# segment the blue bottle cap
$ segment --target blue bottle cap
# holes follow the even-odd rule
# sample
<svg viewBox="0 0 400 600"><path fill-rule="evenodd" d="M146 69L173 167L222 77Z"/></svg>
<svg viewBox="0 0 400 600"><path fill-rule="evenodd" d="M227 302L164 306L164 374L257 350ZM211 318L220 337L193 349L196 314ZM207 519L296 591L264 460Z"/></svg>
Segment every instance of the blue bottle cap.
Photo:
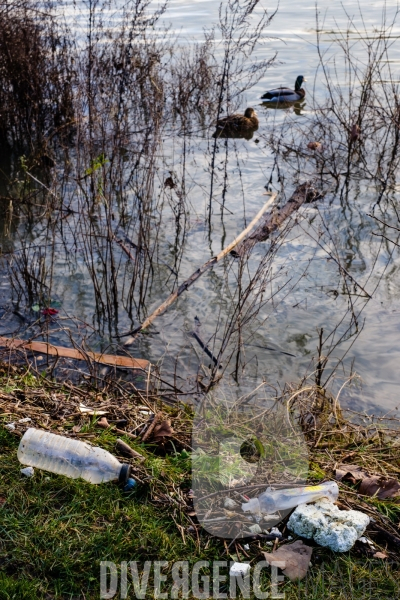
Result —
<svg viewBox="0 0 400 600"><path fill-rule="evenodd" d="M129 478L127 481L126 485L124 486L123 491L126 492L130 491L136 486L136 482L133 478Z"/></svg>

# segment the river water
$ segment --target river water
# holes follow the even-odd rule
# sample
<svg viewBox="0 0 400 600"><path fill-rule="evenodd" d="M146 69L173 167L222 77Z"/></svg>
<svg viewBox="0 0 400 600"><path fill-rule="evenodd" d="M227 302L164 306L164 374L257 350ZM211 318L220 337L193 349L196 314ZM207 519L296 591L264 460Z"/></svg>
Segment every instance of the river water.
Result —
<svg viewBox="0 0 400 600"><path fill-rule="evenodd" d="M397 248L376 235L377 223L370 214L378 193L374 185L354 185L347 205L332 191L317 206L309 205L301 210L298 225L291 230L277 253L272 267L274 275L280 274L271 286L272 300L264 305L246 332L239 380L235 383L229 376L234 367L226 369L224 394L240 395L256 387L263 380L278 388L314 371L319 331L323 327L324 336L346 334L350 326L349 297L339 267L327 252L337 252L351 277L373 297L369 300L353 290L358 323L330 355L326 372L337 366L335 377L330 382L337 392L345 379L355 374L352 384L343 390L341 399L346 406L362 411L379 412L396 411L400 401L400 343L400 257ZM295 3L282 0L253 60L266 59L277 53L276 60L263 79L241 96L239 110L252 105L259 112L260 128L252 140L229 140L225 210L221 219L218 201L214 205L211 231L207 223L207 195L203 192L209 181L210 153L210 130L192 137L192 151L187 166L189 192L188 229L179 270L179 283L229 243L244 227L266 201L265 187L270 181L270 189L281 190L274 167L275 158L268 143L269 133L304 126L312 117L315 104L325 101L327 91L316 47L316 5L305 0ZM133 355L147 358L169 373L175 372L175 382L196 377L200 362L209 363L208 359L187 333L195 329L217 352L223 335L218 327L229 309L228 291L232 285L232 274L226 266L220 266L207 273L162 316L155 323L156 334L145 337L129 348ZM382 2L364 2L360 16L358 1L333 4L325 0L319 3L320 47L325 54L326 63L336 70L337 80L346 86L344 63L338 41L347 35L354 43L354 54L363 62L365 49L357 42L376 36L383 18ZM92 324L94 305L92 289L82 262L67 266L64 255L56 256L52 293L61 307L61 313ZM172 0L162 20L169 26L168 35L185 45L202 39L204 29L209 29L218 20L218 3L210 0ZM299 111L264 109L259 98L263 92L279 85L292 85L299 74L306 76L306 102ZM160 304L172 290L165 267L159 266L146 306L149 312ZM165 210L165 224L158 240L159 254L167 265L173 265L173 213ZM399 80L400 44L395 43L389 52L392 72ZM177 159L173 144L166 143L165 172L174 171ZM296 187L290 169L282 166L287 198ZM255 270L268 244L259 244L252 256L249 268ZM314 241L327 223L332 234L321 247ZM14 316L2 324L1 335L15 330L19 321ZM106 348L111 340L103 334L92 337L94 347ZM386 5L386 23L395 17L396 3L390 0ZM382 205L380 216L383 220L393 219L393 210ZM20 223L14 230L14 245L18 246L24 225ZM8 278L4 276L1 287L5 303L9 288ZM120 332L132 328L129 318L119 324ZM397 22L389 33L394 41L400 33ZM39 235L37 223L31 235L33 243ZM50 339L56 344L59 339L55 327ZM396 189L391 192L391 202L396 203L398 196ZM226 146L221 142L221 157Z"/></svg>

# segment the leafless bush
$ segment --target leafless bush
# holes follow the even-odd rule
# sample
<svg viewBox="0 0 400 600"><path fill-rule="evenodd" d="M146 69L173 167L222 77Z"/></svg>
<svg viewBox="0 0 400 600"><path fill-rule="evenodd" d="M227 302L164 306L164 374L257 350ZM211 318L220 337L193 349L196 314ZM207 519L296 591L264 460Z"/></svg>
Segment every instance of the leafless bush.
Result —
<svg viewBox="0 0 400 600"><path fill-rule="evenodd" d="M67 38L67 31L58 25L48 3L31 0L20 0L16 2L2 2L0 6L0 143L8 143L14 151L33 153L45 149L55 135L64 136L70 133L74 120L72 95L73 69L71 48Z"/></svg>

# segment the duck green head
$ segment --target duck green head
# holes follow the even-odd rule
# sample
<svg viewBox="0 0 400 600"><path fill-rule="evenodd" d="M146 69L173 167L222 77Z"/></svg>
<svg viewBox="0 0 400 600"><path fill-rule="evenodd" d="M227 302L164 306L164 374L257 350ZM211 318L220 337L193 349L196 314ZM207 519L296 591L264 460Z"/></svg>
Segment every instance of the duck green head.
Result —
<svg viewBox="0 0 400 600"><path fill-rule="evenodd" d="M305 83L306 81L306 80L303 75L299 75L296 80L295 85L295 90L298 91L301 87L304 81Z"/></svg>

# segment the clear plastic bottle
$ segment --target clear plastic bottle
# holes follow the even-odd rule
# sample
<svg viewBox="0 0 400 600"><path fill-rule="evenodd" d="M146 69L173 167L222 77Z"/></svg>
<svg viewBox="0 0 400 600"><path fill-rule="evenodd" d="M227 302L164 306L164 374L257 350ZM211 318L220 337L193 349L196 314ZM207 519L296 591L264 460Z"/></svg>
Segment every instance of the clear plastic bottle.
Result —
<svg viewBox="0 0 400 600"><path fill-rule="evenodd" d="M277 490L267 490L256 498L251 499L247 502L242 504L242 510L245 512L251 512L257 514L272 514L278 511L281 511L296 507L300 504L314 502L323 498L327 498L333 502L337 500L339 492L337 483L332 481L323 483L319 485Z"/></svg>
<svg viewBox="0 0 400 600"><path fill-rule="evenodd" d="M66 476L74 479L80 477L93 484L111 481L118 479L121 484L126 484L130 474L131 467L127 464L121 464L112 454L101 448L93 446L81 441L75 440L33 428L29 428L21 440L17 454L19 461L23 464Z"/></svg>

